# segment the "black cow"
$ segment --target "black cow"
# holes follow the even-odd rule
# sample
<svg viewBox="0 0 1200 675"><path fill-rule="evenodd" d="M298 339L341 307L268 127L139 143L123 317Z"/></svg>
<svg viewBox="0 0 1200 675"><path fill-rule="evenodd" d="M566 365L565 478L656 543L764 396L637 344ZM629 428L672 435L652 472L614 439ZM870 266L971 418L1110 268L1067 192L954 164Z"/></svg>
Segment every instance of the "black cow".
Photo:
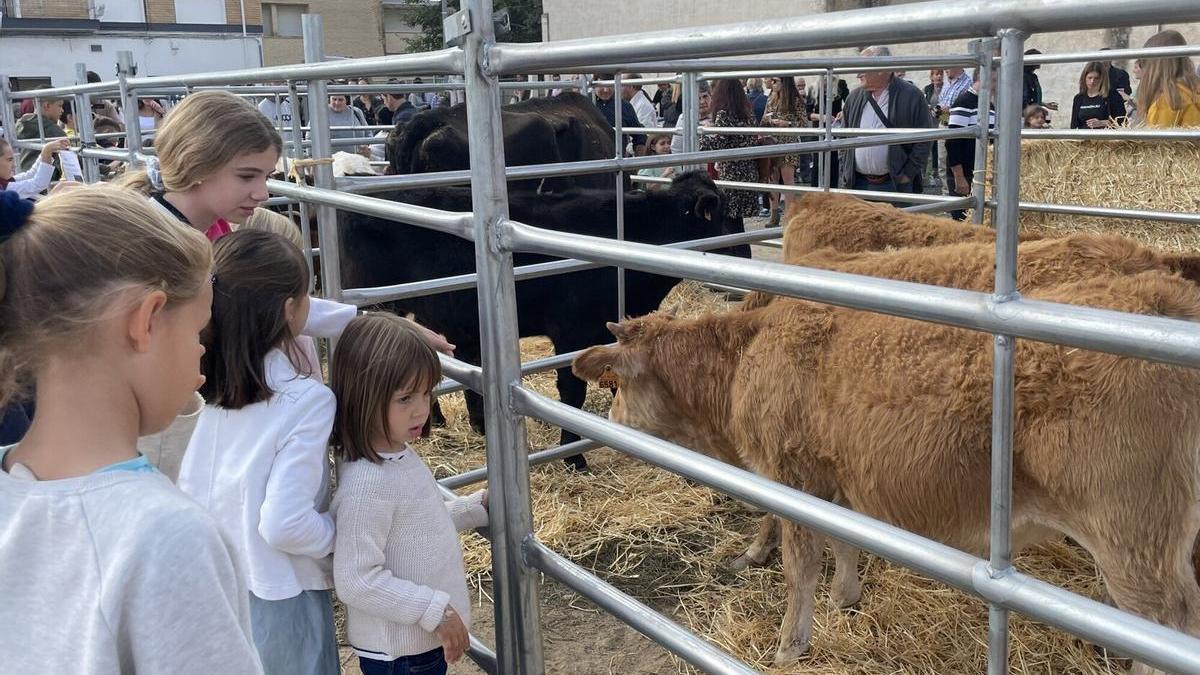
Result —
<svg viewBox="0 0 1200 675"><path fill-rule="evenodd" d="M557 96L531 99L504 106L501 114L507 167L612 158L615 153L614 131L593 103L586 97L574 92L565 92ZM469 164L466 105L434 108L420 113L409 122L390 133L385 146L390 174L422 173L468 169ZM512 190L560 191L571 187L613 187L613 173L509 182Z"/></svg>
<svg viewBox="0 0 1200 675"><path fill-rule="evenodd" d="M339 212L343 286L349 288L381 286L475 272L474 244L458 237L355 213ZM610 341L611 337L604 324L617 318L617 279L615 269L603 268L516 282L519 335L549 337L559 354ZM665 190L628 192L625 196L626 238L631 241L660 244L732 233L724 214L724 197L707 176L696 171L679 177ZM510 218L540 227L615 239L615 190L574 188L561 193L516 192L510 195ZM400 313L412 312L420 322L444 334L457 345L456 358L479 364L480 352L477 295L474 289L392 303L387 309ZM654 310L679 279L632 271L626 271L626 313L634 317ZM469 189L456 187L393 192L382 197L450 211L469 211L471 202ZM566 366L556 372L560 400L576 407L583 405L587 385ZM483 433L482 397L466 392L471 427ZM515 254L516 266L553 260L541 255ZM560 442L569 443L579 437L563 429ZM580 455L568 462L580 468L587 465Z"/></svg>

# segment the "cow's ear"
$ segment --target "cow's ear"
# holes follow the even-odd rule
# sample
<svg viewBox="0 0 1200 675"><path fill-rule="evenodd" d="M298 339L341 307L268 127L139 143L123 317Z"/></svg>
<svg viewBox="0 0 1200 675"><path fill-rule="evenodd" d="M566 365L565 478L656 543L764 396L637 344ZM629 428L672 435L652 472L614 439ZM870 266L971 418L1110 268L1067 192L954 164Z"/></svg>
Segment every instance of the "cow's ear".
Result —
<svg viewBox="0 0 1200 675"><path fill-rule="evenodd" d="M620 341L624 341L630 338L633 334L632 328L622 323L610 322L606 322L606 326L610 333Z"/></svg>
<svg viewBox="0 0 1200 675"><path fill-rule="evenodd" d="M720 206L720 199L716 194L710 193L708 194L703 194L697 198L694 207L695 213L706 221L711 222L717 217Z"/></svg>
<svg viewBox="0 0 1200 675"><path fill-rule="evenodd" d="M609 380L603 385L613 387L618 386L623 378L619 375L620 365L622 361L622 348L618 346L600 346L587 349L572 362L572 371L577 377L590 382L599 382L603 380Z"/></svg>

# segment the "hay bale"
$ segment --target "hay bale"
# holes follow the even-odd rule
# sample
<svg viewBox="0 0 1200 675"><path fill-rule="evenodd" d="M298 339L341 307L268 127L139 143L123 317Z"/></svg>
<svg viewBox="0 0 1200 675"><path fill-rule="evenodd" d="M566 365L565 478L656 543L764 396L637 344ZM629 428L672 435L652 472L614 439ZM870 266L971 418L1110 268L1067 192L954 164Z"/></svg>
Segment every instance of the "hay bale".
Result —
<svg viewBox="0 0 1200 675"><path fill-rule="evenodd" d="M1200 143L1173 141L1149 141L1028 139L1022 141L1020 195L1021 201L1179 212L1200 212ZM1117 233L1165 250L1200 252L1200 228L1196 225L1030 212L1022 211L1020 223L1023 229L1055 236L1080 231Z"/></svg>

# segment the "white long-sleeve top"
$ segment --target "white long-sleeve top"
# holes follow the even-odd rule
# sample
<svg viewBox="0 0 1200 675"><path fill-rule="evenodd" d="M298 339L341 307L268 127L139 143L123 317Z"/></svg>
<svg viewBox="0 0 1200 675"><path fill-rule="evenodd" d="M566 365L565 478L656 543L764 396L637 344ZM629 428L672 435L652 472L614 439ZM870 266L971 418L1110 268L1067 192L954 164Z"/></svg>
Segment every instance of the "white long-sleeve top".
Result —
<svg viewBox="0 0 1200 675"><path fill-rule="evenodd" d="M246 573L249 590L264 601L292 598L305 590L324 590L332 587L330 555L334 544L334 522L327 510L330 467L326 450L335 412L334 394L317 379L299 376L283 351L271 350L265 360L265 379L273 394L269 399L235 410L205 405L189 442L179 474L178 486L209 512L232 543Z"/></svg>
<svg viewBox="0 0 1200 675"><path fill-rule="evenodd" d="M0 471L0 638L0 671L7 673L234 673L250 675L262 672L251 634L249 600L233 555L211 518L160 474L152 472L112 471L59 480L36 481Z"/></svg>
<svg viewBox="0 0 1200 675"><path fill-rule="evenodd" d="M163 432L138 439L138 450L144 455L161 471L173 481L177 480L187 445L197 421L198 410L186 410ZM301 337L337 337L357 314L356 306L310 296L310 312ZM315 346L309 338L308 342L298 341L303 352L310 365L314 374L320 374L319 361Z"/></svg>
<svg viewBox="0 0 1200 675"><path fill-rule="evenodd" d="M54 165L42 162L39 158L29 170L14 175L4 190L17 192L21 198L28 199L41 193L49 188L54 170Z"/></svg>
<svg viewBox="0 0 1200 675"><path fill-rule="evenodd" d="M420 456L407 445L403 452L383 454L381 465L365 460L339 463L339 485L332 510L336 513L338 528L334 567L337 596L346 606L348 640L361 656L382 660L423 653L441 645L435 631L449 603L470 629L470 603L457 531L485 526L489 518L481 503L481 492L444 502L434 477Z"/></svg>

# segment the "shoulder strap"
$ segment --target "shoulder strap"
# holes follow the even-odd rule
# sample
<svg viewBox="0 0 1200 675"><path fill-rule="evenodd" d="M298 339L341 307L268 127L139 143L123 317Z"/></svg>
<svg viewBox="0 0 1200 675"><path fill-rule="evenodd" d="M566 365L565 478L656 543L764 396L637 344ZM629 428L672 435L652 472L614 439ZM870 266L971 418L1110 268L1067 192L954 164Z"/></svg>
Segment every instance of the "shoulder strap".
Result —
<svg viewBox="0 0 1200 675"><path fill-rule="evenodd" d="M867 100L880 120L886 128L892 128L893 126L889 119L881 109L871 92L865 92Z"/></svg>

